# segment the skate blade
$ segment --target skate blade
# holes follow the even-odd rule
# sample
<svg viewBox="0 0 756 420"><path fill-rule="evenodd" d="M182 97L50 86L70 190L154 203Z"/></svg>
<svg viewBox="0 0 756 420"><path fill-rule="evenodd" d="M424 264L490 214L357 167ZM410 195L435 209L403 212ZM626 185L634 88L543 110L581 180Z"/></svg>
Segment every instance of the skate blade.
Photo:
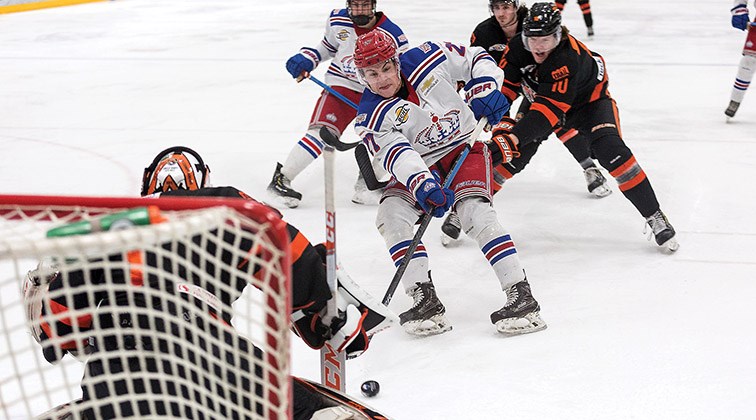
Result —
<svg viewBox="0 0 756 420"><path fill-rule="evenodd" d="M285 197L269 191L268 194L272 202L279 205L285 206L289 208L294 208L298 207L301 200L291 197Z"/></svg>
<svg viewBox="0 0 756 420"><path fill-rule="evenodd" d="M355 192L352 197L351 200L353 203L363 205L378 205L383 192L379 191L372 191L366 190L364 191Z"/></svg>
<svg viewBox="0 0 756 420"><path fill-rule="evenodd" d="M498 332L506 336L513 336L537 332L547 328L547 324L543 321L538 312L528 313L523 318L508 318L497 321L495 325Z"/></svg>
<svg viewBox="0 0 756 420"><path fill-rule="evenodd" d="M608 196L612 193L612 191L608 186L604 185L600 185L590 192L592 195L598 198L602 198Z"/></svg>
<svg viewBox="0 0 756 420"><path fill-rule="evenodd" d="M452 326L451 325L444 315L436 315L424 321L409 321L402 325L405 331L409 334L422 337L434 335L438 335L451 330Z"/></svg>
<svg viewBox="0 0 756 420"><path fill-rule="evenodd" d="M461 242L461 239L459 238L456 239L442 232L440 237L442 245L445 247L450 247L455 246Z"/></svg>
<svg viewBox="0 0 756 420"><path fill-rule="evenodd" d="M668 251L672 252L676 252L679 248L679 244L676 239L675 237L669 239L669 240L662 244L660 246L667 249Z"/></svg>

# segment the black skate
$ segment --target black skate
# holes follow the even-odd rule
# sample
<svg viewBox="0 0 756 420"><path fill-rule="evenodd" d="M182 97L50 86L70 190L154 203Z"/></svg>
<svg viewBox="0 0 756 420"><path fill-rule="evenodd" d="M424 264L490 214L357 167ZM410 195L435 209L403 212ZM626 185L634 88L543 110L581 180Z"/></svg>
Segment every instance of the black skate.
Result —
<svg viewBox="0 0 756 420"><path fill-rule="evenodd" d="M584 175L589 193L600 198L610 195L612 191L608 185L606 179L597 167L592 167L584 170Z"/></svg>
<svg viewBox="0 0 756 420"><path fill-rule="evenodd" d="M592 26L588 26L590 27L587 27L587 35L590 37L594 36L594 30Z"/></svg>
<svg viewBox="0 0 756 420"><path fill-rule="evenodd" d="M739 107L740 103L735 101L731 100L726 110L725 111L726 116L730 118L734 117Z"/></svg>
<svg viewBox="0 0 756 420"><path fill-rule="evenodd" d="M409 291L414 300L413 306L408 310L399 315L400 323L404 328L406 332L413 335L424 336L440 334L453 329L445 316L445 308L438 298L436 294L434 286L430 280L429 282L418 283Z"/></svg>
<svg viewBox="0 0 756 420"><path fill-rule="evenodd" d="M301 200L302 194L291 188L289 179L281 173L282 164L278 163L272 179L272 180L267 189L269 193L278 199L289 208L296 208Z"/></svg>
<svg viewBox="0 0 756 420"><path fill-rule="evenodd" d="M507 297L507 301L503 308L491 314L491 320L499 332L508 336L524 334L536 332L544 329L548 326L541 318L539 314L540 308L539 304L533 297L531 293L530 286L526 279L509 287L506 291Z"/></svg>
<svg viewBox="0 0 756 420"><path fill-rule="evenodd" d="M458 215L455 211L451 211L446 218L443 223L441 229L442 230L441 241L443 246L448 246L454 242L454 241L458 240L461 232L461 222Z"/></svg>
<svg viewBox="0 0 756 420"><path fill-rule="evenodd" d="M661 210L657 210L654 214L646 219L647 225L652 229L648 237L649 241L652 233L658 246L664 247L674 252L679 248L679 244L675 238L676 232L664 214Z"/></svg>

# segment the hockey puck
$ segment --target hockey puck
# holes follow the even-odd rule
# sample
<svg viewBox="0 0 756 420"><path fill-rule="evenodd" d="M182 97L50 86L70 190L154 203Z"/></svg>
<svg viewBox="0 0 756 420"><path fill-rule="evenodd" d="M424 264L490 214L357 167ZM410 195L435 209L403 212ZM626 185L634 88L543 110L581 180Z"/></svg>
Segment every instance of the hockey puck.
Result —
<svg viewBox="0 0 756 420"><path fill-rule="evenodd" d="M362 383L361 387L361 391L364 396L369 397L373 397L378 394L380 390L380 386L378 382L374 380L369 380Z"/></svg>

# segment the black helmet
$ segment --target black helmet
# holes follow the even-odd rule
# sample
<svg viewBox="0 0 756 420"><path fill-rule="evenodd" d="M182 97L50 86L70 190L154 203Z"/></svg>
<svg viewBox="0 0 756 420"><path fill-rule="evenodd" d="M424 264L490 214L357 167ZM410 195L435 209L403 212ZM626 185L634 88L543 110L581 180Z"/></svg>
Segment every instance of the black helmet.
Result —
<svg viewBox="0 0 756 420"><path fill-rule="evenodd" d="M515 8L519 8L521 4L521 0L489 0L489 8L491 8L492 9L494 4L501 3L509 3L513 4Z"/></svg>
<svg viewBox="0 0 756 420"><path fill-rule="evenodd" d="M529 10L527 15L523 23L523 35L529 37L537 37L550 35L556 33L561 26L561 14L554 3L541 2L539 3L534 3Z"/></svg>

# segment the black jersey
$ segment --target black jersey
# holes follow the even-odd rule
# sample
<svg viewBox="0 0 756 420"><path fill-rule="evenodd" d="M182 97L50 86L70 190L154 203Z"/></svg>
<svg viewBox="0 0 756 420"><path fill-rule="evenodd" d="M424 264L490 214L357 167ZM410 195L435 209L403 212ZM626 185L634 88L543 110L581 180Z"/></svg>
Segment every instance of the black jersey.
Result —
<svg viewBox="0 0 756 420"><path fill-rule="evenodd" d="M526 50L522 38L518 36L509 43L503 59L505 78L501 91L513 102L520 90L527 100L532 103L530 110L516 125L513 131L522 144L530 142L550 134L554 127L589 103L610 97L608 90L608 77L604 60L600 55L591 51L582 43L564 31L562 40L542 64L537 64L530 51Z"/></svg>
<svg viewBox="0 0 756 420"><path fill-rule="evenodd" d="M510 40L506 36L503 30L493 15L477 25L471 36L470 43L471 46L479 46L485 49L494 59L502 67L501 61L507 44ZM528 11L527 7L522 6L517 10L517 35L522 29L522 23Z"/></svg>

